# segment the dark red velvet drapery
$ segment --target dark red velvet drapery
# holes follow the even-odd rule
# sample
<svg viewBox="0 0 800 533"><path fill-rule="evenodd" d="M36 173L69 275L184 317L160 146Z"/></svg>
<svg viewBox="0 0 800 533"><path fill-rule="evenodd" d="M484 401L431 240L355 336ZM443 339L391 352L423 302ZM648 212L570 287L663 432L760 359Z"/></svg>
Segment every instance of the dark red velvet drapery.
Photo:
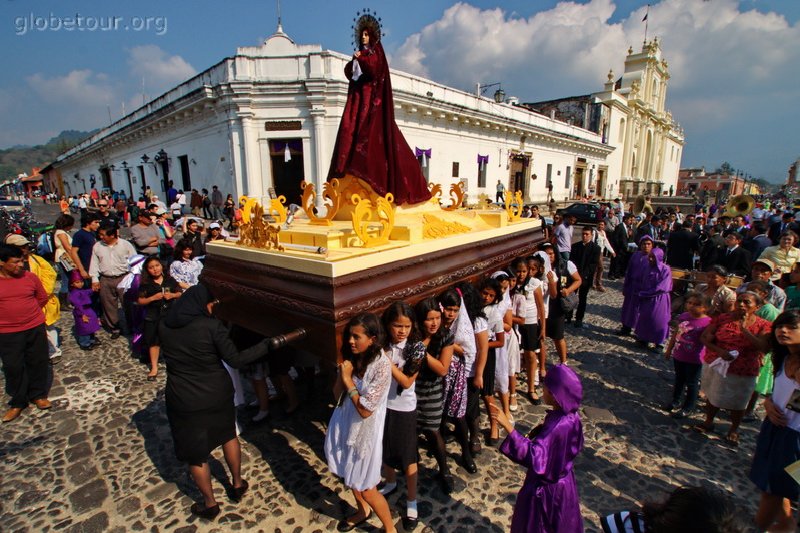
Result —
<svg viewBox="0 0 800 533"><path fill-rule="evenodd" d="M339 128L329 171L328 180L349 174L368 182L379 196L391 192L397 205L412 204L428 200L431 196L417 160L395 122L393 101L389 70L382 46L379 41L372 48L362 50L359 58L349 62L345 68L345 74L350 81L347 100ZM353 61L358 61L362 72L357 81L352 80Z"/></svg>

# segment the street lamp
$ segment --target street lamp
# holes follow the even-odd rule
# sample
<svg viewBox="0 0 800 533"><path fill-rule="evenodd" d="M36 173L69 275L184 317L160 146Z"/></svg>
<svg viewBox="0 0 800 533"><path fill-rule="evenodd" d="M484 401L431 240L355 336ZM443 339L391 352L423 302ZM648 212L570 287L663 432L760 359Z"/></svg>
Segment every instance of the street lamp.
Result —
<svg viewBox="0 0 800 533"><path fill-rule="evenodd" d="M495 83L485 84L478 84L477 87L478 96L482 96L486 91L489 88L497 86L498 88L494 94L494 99L496 103L501 103L505 101L506 94L503 90L500 81Z"/></svg>

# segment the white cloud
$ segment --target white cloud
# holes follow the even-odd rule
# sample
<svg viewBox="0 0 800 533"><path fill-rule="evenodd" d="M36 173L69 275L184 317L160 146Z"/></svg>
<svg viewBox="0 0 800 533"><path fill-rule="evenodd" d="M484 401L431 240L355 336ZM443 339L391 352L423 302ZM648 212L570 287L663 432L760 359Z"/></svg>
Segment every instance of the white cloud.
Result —
<svg viewBox="0 0 800 533"><path fill-rule="evenodd" d="M476 82L502 82L507 94L519 96L523 101L535 101L600 91L609 68L619 77L629 45L639 52L644 36L644 5L618 22L609 21L617 8L613 0L592 0L584 4L562 1L551 9L524 18L498 8L483 10L462 2L449 7L439 19L412 35L393 53L392 67L422 75L455 87L471 90ZM648 40L658 35L671 73L667 106L687 131L687 153L701 158L700 150L714 148L692 134L696 131L714 133L719 146L735 124L739 139L729 147L759 142L758 132L743 130L750 115L762 122L765 103L780 101L793 108L795 124L800 119L796 104L800 77L800 27L790 25L783 16L740 9L738 0L663 0L649 7ZM713 153L711 161L725 156ZM788 160L774 167L784 168Z"/></svg>
<svg viewBox="0 0 800 533"><path fill-rule="evenodd" d="M114 87L105 74L94 72L88 69L74 70L63 76L47 77L40 73L36 73L26 78L29 88L44 101L50 104L66 105L89 106L100 104L104 105L112 100L114 92Z"/></svg>
<svg viewBox="0 0 800 533"><path fill-rule="evenodd" d="M129 49L128 63L132 76L139 80L139 86L143 77L145 81L145 90L154 97L191 77L196 73L196 69L179 55L169 55L157 45L143 45Z"/></svg>

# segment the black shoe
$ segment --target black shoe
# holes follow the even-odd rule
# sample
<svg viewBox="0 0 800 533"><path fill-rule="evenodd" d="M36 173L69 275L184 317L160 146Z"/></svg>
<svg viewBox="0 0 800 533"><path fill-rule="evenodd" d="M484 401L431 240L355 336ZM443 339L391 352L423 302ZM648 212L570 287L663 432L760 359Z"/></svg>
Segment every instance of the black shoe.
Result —
<svg viewBox="0 0 800 533"><path fill-rule="evenodd" d="M476 465L474 461L471 456L467 455L462 457L462 463L466 471L471 474L475 474L478 470Z"/></svg>
<svg viewBox="0 0 800 533"><path fill-rule="evenodd" d="M626 336L630 335L631 331L631 329L626 327L622 327L617 330L615 330L615 334L619 336Z"/></svg>
<svg viewBox="0 0 800 533"><path fill-rule="evenodd" d="M417 526L419 522L418 518L411 518L407 516L403 516L402 521L403 527L405 531L413 531Z"/></svg>
<svg viewBox="0 0 800 533"><path fill-rule="evenodd" d="M350 531L366 523L372 515L372 511L370 511L363 519L358 522L354 523L347 520L346 518L338 522L336 527L337 531L344 532Z"/></svg>
<svg viewBox="0 0 800 533"><path fill-rule="evenodd" d="M670 402L672 403L664 404L661 408L665 411L670 412L674 411L679 408L680 404L677 402Z"/></svg>
<svg viewBox="0 0 800 533"><path fill-rule="evenodd" d="M636 345L641 348L648 348L648 344L647 342L643 340L637 339L636 341Z"/></svg>
<svg viewBox="0 0 800 533"><path fill-rule="evenodd" d="M649 345L648 350L656 354L662 354L664 350L664 345L662 344L656 344L651 347Z"/></svg>
<svg viewBox="0 0 800 533"><path fill-rule="evenodd" d="M242 480L242 485L239 487L231 487L230 493L229 495L231 499L235 502L240 502L242 498L249 488L249 484L246 480Z"/></svg>
<svg viewBox="0 0 800 533"><path fill-rule="evenodd" d="M682 419L687 417L689 413L685 410L681 409L671 414L671 417L675 419Z"/></svg>
<svg viewBox="0 0 800 533"><path fill-rule="evenodd" d="M219 504L209 507L201 507L199 504L195 503L190 508L192 514L204 519L208 520L212 520L220 513L220 509Z"/></svg>
<svg viewBox="0 0 800 533"><path fill-rule="evenodd" d="M95 349L96 345L97 344L91 344L85 347L80 345L80 349L84 351L91 351Z"/></svg>
<svg viewBox="0 0 800 533"><path fill-rule="evenodd" d="M583 328L583 322L581 321L575 321L574 326L576 328Z"/></svg>
<svg viewBox="0 0 800 533"><path fill-rule="evenodd" d="M119 338L121 334L120 331L113 331L110 336L111 339L114 340Z"/></svg>
<svg viewBox="0 0 800 533"><path fill-rule="evenodd" d="M474 439L470 441L470 451L472 455L476 455L480 454L481 450L481 444L479 440L478 439Z"/></svg>

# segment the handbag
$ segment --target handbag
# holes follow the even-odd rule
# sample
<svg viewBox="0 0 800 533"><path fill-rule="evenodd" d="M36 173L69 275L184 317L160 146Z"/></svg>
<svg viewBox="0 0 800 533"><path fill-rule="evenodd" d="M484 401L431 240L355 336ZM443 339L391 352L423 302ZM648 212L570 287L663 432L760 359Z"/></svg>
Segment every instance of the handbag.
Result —
<svg viewBox="0 0 800 533"><path fill-rule="evenodd" d="M69 273L75 270L76 266L71 257L66 253L62 253L59 259L59 263L65 272Z"/></svg>
<svg viewBox="0 0 800 533"><path fill-rule="evenodd" d="M577 292L572 292L567 295L560 298L560 302L562 311L566 312L570 312L574 311L577 307L579 302L579 298Z"/></svg>

